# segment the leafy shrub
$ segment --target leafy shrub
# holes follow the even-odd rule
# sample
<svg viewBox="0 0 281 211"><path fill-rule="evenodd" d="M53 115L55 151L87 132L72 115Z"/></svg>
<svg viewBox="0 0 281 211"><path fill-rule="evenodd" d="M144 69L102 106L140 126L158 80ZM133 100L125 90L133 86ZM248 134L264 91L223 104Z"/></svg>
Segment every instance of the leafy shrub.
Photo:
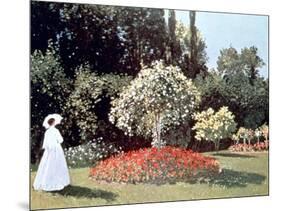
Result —
<svg viewBox="0 0 281 211"><path fill-rule="evenodd" d="M30 104L31 108L31 139L32 144L31 149L32 163L34 163L41 157L39 152L41 147L41 140L43 136L44 129L43 128L42 123L46 115L52 113L60 113L65 117L67 116L63 113L65 102L71 91L71 80L67 76L64 71L60 62L62 60L58 55L58 48L49 40L48 47L45 52L40 50L36 50L31 54L30 59L31 64L30 65L31 94L30 98L31 100ZM61 132L64 134L67 129L62 128Z"/></svg>
<svg viewBox="0 0 281 211"><path fill-rule="evenodd" d="M39 50L35 50L31 56L31 72L30 70L31 78L32 88L35 89L33 94L45 94L50 97L57 101L61 107L65 101L65 97L69 94L70 86L71 81L67 77L62 67L60 62L60 58L57 54L58 50L53 44L51 39L48 44L48 48L45 53ZM47 106L53 106L52 104ZM33 102L36 103L38 102Z"/></svg>
<svg viewBox="0 0 281 211"><path fill-rule="evenodd" d="M171 128L164 133L166 134L163 134L163 138L167 144L167 145L176 147L187 148L192 138L190 122L188 121L186 121L186 122L182 124Z"/></svg>
<svg viewBox="0 0 281 211"><path fill-rule="evenodd" d="M108 157L122 152L122 151L121 147L117 148L114 144L106 143L103 141L102 137L95 139L84 144L76 146L77 147L71 147L65 150L65 154L68 165L73 168L78 167L94 166L96 165L98 161L108 158Z"/></svg>
<svg viewBox="0 0 281 211"><path fill-rule="evenodd" d="M222 139L229 138L235 130L237 125L234 120L234 115L228 109L228 107L221 107L218 112L216 112L211 108L205 111L200 112L202 113L196 113L193 118L197 121L192 129L196 130L196 134L195 138L198 140L204 140L211 141L215 143L215 147L217 151L219 150L219 146L221 138Z"/></svg>
<svg viewBox="0 0 281 211"><path fill-rule="evenodd" d="M91 168L90 173L90 177L98 181L132 183L159 183L194 180L200 178L206 178L219 173L220 169L218 161L211 157L204 156L200 153L196 153L190 150L184 150L184 149L167 146L159 149L154 147L141 149L136 151L131 151L114 156L102 161L95 167Z"/></svg>
<svg viewBox="0 0 281 211"><path fill-rule="evenodd" d="M75 75L74 88L69 97L66 104L65 109L70 117L75 123L79 127L80 137L82 141L91 140L94 136L98 127L98 118L95 110L98 104L103 98L108 97L112 97L116 95L122 88L124 86L130 82L131 77L124 75L110 74L98 75L97 73L90 69L89 65L81 65L77 70Z"/></svg>

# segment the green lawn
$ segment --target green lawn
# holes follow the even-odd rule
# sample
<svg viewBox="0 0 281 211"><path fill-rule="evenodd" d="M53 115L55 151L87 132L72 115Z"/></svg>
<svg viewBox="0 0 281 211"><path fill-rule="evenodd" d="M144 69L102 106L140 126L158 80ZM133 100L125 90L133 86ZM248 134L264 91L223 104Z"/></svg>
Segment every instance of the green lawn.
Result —
<svg viewBox="0 0 281 211"><path fill-rule="evenodd" d="M70 172L72 185L59 192L54 193L46 192L39 192L31 190L31 209L54 208L70 207L91 206L137 203L164 201L185 200L228 197L254 196L268 195L268 153L258 153L236 154L225 151L221 151L216 155L213 153L205 153L215 157L219 160L223 170L220 176L214 178L207 183L183 183L159 185L151 185L147 184L143 185L123 184L99 184L93 181L88 178L89 168L71 169ZM31 172L31 184L33 183L35 172Z"/></svg>

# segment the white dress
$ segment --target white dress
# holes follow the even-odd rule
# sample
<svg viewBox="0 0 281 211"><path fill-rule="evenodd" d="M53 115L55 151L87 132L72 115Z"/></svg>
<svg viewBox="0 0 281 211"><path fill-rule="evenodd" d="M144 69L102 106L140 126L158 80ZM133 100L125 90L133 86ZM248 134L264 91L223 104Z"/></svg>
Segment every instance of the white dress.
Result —
<svg viewBox="0 0 281 211"><path fill-rule="evenodd" d="M35 190L53 191L62 190L66 186L70 184L70 179L67 165L63 150L61 146L63 139L58 129L53 126L46 130L44 137L43 148L45 150L41 160L38 169L33 186Z"/></svg>

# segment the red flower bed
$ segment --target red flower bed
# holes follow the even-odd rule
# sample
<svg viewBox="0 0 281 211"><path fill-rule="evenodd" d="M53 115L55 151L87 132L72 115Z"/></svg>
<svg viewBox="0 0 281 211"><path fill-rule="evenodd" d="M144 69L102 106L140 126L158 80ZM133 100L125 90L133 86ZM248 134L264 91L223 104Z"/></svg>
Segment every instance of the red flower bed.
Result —
<svg viewBox="0 0 281 211"><path fill-rule="evenodd" d="M158 183L180 181L192 180L196 178L208 177L219 173L220 170L218 161L211 157L203 156L202 154L191 151L173 147L164 147L160 149L152 148L146 148L117 155L109 158L101 162L90 170L90 177L96 180L111 182L139 183L143 182L150 183Z"/></svg>
<svg viewBox="0 0 281 211"><path fill-rule="evenodd" d="M267 151L269 149L269 145L268 141L264 141L266 142L262 142L254 144L236 144L229 147L229 150L235 152L241 152L245 151L249 152L258 151Z"/></svg>

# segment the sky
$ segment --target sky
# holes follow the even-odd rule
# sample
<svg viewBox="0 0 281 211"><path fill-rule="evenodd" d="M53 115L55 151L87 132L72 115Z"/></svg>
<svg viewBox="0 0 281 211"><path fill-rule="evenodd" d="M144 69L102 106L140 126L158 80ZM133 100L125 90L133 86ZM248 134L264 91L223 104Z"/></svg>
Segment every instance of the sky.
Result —
<svg viewBox="0 0 281 211"><path fill-rule="evenodd" d="M200 31L207 45L207 54L209 58L208 64L207 64L209 68L216 68L217 66L216 62L220 52L221 48L227 48L231 46L235 48L240 52L241 48L253 46L254 44L258 49L258 54L263 60L266 64L260 70L260 75L266 78L268 77L268 17L266 16L255 15L233 14L220 13L208 12L196 12L196 20L195 24ZM184 24L189 25L189 11L182 11L176 10L176 19L182 21Z"/></svg>

